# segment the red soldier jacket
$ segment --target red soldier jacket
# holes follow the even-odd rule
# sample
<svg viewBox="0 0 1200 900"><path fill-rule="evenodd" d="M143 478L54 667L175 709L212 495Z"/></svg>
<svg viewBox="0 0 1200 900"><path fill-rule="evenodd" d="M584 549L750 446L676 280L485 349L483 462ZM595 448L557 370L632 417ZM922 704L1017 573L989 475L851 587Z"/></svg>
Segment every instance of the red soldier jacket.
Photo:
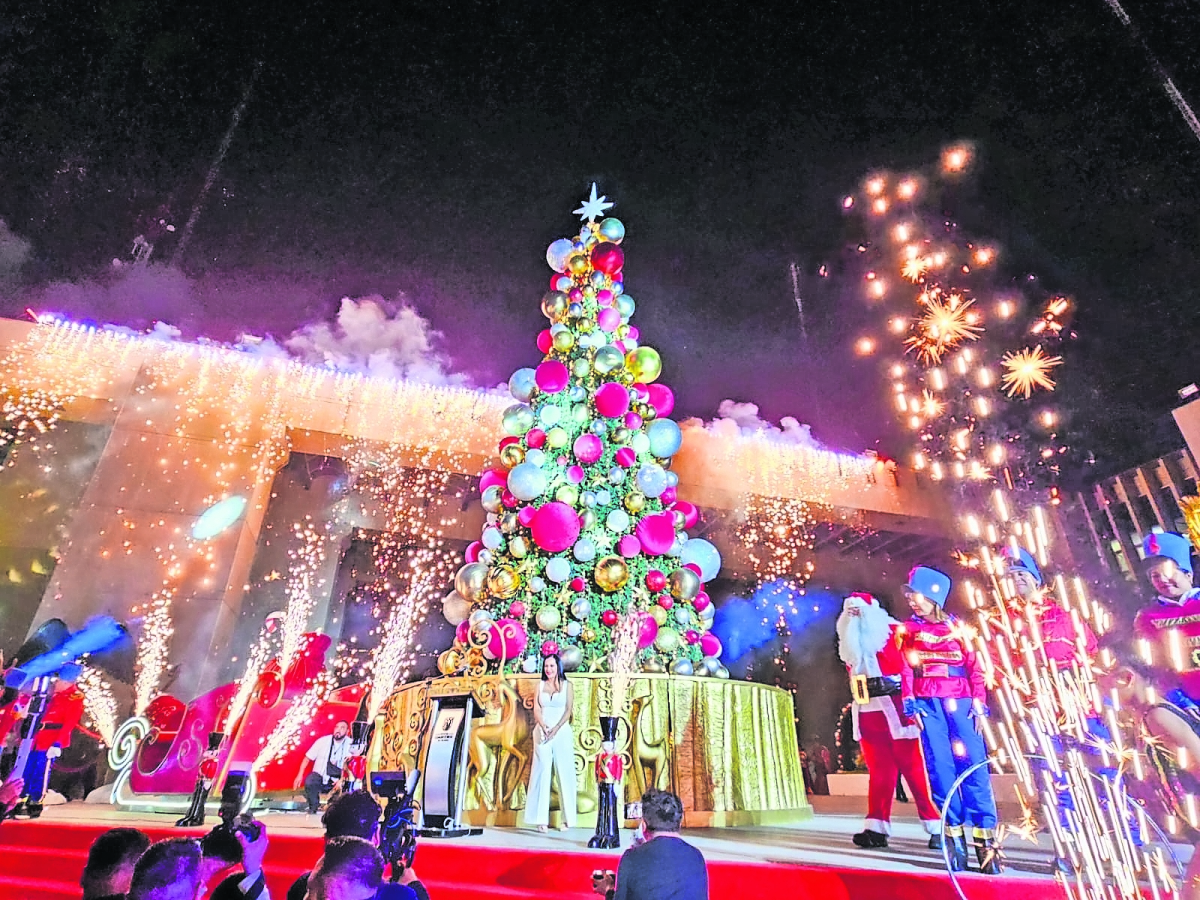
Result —
<svg viewBox="0 0 1200 900"><path fill-rule="evenodd" d="M619 753L607 753L602 751L596 758L595 766L597 783L614 784L620 782L623 776L623 762Z"/></svg>
<svg viewBox="0 0 1200 900"><path fill-rule="evenodd" d="M1055 661L1061 666L1068 667L1075 662L1087 663L1095 654L1098 646L1096 637L1086 623L1080 622L1084 642L1083 659L1079 658L1078 634L1070 613L1052 600L1048 600L1045 604L1037 608L1039 615L1038 623L1047 659Z"/></svg>
<svg viewBox="0 0 1200 900"><path fill-rule="evenodd" d="M929 622L916 615L900 626L901 645L906 661L913 671L913 695L918 698L970 699L985 707L987 701L985 678L975 652L969 645L969 638L959 632L961 625L953 616L939 622Z"/></svg>
<svg viewBox="0 0 1200 900"><path fill-rule="evenodd" d="M1179 686L1193 699L1200 698L1200 588L1186 594L1178 603L1160 597L1156 605L1140 610L1135 619L1135 631L1138 637L1149 641L1152 648L1152 664L1164 670L1176 672Z"/></svg>

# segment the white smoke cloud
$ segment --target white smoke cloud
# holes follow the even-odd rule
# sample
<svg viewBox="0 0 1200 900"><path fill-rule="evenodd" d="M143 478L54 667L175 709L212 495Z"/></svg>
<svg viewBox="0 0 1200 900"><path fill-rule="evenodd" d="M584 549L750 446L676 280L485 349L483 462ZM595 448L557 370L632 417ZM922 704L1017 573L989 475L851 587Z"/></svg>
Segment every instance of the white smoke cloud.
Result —
<svg viewBox="0 0 1200 900"><path fill-rule="evenodd" d="M431 328L430 323L401 298L390 312L382 297L375 295L361 298L343 297L335 323L321 322L304 326L283 341L283 347L295 357L305 362L373 376L408 379L425 383L460 385L466 382L465 376L449 372L449 360L436 348L443 335Z"/></svg>
<svg viewBox="0 0 1200 900"><path fill-rule="evenodd" d="M708 422L693 418L682 423L683 428L696 427L703 428L720 437L761 437L780 443L817 449L825 449L812 434L810 425L801 423L793 417L783 417L778 425L759 417L760 407L753 402L725 399L718 406L717 417Z"/></svg>

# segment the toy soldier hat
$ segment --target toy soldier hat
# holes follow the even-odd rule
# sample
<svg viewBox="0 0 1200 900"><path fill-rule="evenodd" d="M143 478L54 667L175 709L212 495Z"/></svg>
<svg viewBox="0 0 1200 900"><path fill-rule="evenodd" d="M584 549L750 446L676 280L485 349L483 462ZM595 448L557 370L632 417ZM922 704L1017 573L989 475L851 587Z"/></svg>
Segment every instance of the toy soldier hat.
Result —
<svg viewBox="0 0 1200 900"><path fill-rule="evenodd" d="M1001 553L1007 561L1008 571L1021 570L1025 571L1032 575L1036 583L1040 587L1045 583L1039 567L1031 554L1023 548L1014 548L1010 546L1005 546Z"/></svg>
<svg viewBox="0 0 1200 900"><path fill-rule="evenodd" d="M1169 559L1175 562L1178 567L1190 574L1194 571L1191 559L1191 545L1188 539L1178 533L1150 533L1143 542L1143 552L1145 561L1150 562L1156 559Z"/></svg>
<svg viewBox="0 0 1200 900"><path fill-rule="evenodd" d="M911 592L920 594L934 603L939 607L944 607L950 593L952 581L948 575L934 568L923 566L916 566L909 573L906 589Z"/></svg>

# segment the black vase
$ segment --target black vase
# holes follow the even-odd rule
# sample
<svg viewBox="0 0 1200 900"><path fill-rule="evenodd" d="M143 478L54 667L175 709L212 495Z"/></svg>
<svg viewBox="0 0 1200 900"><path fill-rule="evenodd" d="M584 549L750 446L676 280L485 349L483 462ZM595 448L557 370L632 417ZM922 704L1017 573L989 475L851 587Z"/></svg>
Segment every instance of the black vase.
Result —
<svg viewBox="0 0 1200 900"><path fill-rule="evenodd" d="M598 781L599 804L595 832L588 844L589 848L618 849L620 844L618 813L617 785ZM615 743L619 719L613 716L601 716L599 722L603 741Z"/></svg>

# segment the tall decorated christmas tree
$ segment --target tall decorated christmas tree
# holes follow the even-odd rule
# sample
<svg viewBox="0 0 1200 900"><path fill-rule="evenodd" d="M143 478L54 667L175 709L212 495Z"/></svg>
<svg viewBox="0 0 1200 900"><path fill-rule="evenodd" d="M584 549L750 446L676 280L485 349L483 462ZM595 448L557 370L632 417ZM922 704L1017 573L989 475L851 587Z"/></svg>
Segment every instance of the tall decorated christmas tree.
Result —
<svg viewBox="0 0 1200 900"><path fill-rule="evenodd" d="M593 186L589 197L576 212L584 220L578 235L551 243L546 259L554 273L540 306L550 325L536 337L541 363L515 372L508 383L515 402L504 412L498 464L483 473L480 487L487 520L479 541L470 544L442 611L457 628L455 644L438 659L443 673L503 668L537 673L545 656L558 654L566 671L611 671L616 668L726 677L719 640L710 631L715 610L704 588L720 569L720 555L709 541L687 537L700 518L695 506L676 497L678 478L669 468L683 440L679 426L669 417L675 403L671 389L658 382L662 364L657 350L640 343L638 329L629 322L636 308L623 280L625 226L604 214L612 205Z"/></svg>

